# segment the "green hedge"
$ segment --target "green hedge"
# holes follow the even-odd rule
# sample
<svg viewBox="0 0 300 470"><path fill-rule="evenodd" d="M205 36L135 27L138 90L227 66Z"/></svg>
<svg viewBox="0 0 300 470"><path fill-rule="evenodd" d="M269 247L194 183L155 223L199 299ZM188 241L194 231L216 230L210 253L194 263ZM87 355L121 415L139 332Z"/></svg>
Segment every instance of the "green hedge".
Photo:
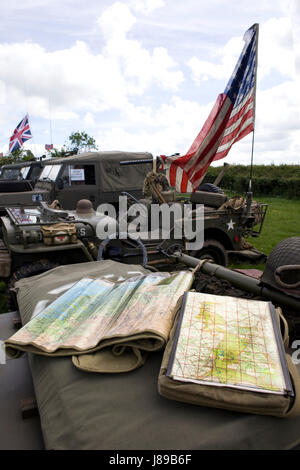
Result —
<svg viewBox="0 0 300 470"><path fill-rule="evenodd" d="M253 166L252 191L255 195L264 196L281 196L292 199L300 199L300 165L280 165L275 167L274 165ZM220 184L221 188L242 193L247 191L249 183L250 166L235 165L228 168ZM204 182L208 182L213 183L215 179L221 170L221 167L210 167L206 175Z"/></svg>

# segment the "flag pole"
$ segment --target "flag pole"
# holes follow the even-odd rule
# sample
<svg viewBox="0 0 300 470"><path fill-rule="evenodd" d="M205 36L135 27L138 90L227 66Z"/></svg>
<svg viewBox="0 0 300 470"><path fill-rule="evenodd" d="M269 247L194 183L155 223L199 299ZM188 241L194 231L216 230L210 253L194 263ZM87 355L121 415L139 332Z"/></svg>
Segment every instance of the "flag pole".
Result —
<svg viewBox="0 0 300 470"><path fill-rule="evenodd" d="M255 23L256 31L256 40L255 63L255 75L254 88L253 111L253 115L254 117L253 122L253 126L252 145L251 156L250 173L248 190L247 194L246 207L247 218L250 214L250 213L252 202L252 184L253 168L254 146L255 129L256 107L256 89L257 75L258 61L257 63L258 55L258 40L259 28L259 24Z"/></svg>
<svg viewBox="0 0 300 470"><path fill-rule="evenodd" d="M258 58L258 47L259 29L259 25L257 22L255 25L257 33L256 36L256 40L255 69L255 73L254 90L253 111L254 118L253 123L252 147L251 154L250 174L248 192L251 193L251 198L252 196L252 186L253 168L254 146L255 129L256 109L256 88L257 80Z"/></svg>
<svg viewBox="0 0 300 470"><path fill-rule="evenodd" d="M49 97L49 118L50 134L50 138L51 142L50 142L52 146L53 141L52 143L52 127L51 112L51 106L50 95Z"/></svg>

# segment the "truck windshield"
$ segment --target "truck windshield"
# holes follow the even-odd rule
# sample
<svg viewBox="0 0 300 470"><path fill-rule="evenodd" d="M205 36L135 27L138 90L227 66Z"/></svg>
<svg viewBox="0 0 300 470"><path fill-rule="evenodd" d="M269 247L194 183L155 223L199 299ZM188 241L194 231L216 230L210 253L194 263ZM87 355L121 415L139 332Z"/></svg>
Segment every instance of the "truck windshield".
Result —
<svg viewBox="0 0 300 470"><path fill-rule="evenodd" d="M30 168L29 166L25 167L22 167L20 170L21 173L23 178L26 179L28 175Z"/></svg>
<svg viewBox="0 0 300 470"><path fill-rule="evenodd" d="M39 180L43 180L50 179L51 181L55 181L60 170L62 165L46 165L43 169L39 178Z"/></svg>
<svg viewBox="0 0 300 470"><path fill-rule="evenodd" d="M8 168L2 170L1 177L2 180L11 180L22 179L22 176L19 169Z"/></svg>

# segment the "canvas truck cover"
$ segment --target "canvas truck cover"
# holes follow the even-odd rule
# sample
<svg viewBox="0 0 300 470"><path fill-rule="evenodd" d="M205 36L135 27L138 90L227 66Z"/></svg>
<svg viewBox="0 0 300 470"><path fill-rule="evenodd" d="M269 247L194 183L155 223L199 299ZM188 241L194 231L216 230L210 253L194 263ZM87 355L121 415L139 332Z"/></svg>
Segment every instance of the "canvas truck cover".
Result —
<svg viewBox="0 0 300 470"><path fill-rule="evenodd" d="M124 161L133 160L154 159L151 153L122 153L120 154L113 154L110 159L104 158L100 159L100 181L103 191L139 190L142 189L143 181L149 171L151 171L153 167L153 163L148 163L142 164L121 166L119 162Z"/></svg>
<svg viewBox="0 0 300 470"><path fill-rule="evenodd" d="M204 449L287 449L295 446L300 443L300 416L284 420L268 416L251 415L172 401L159 395L157 389L157 384L162 358L162 351L151 353L143 367L128 373L118 374L104 374L88 373L75 368L70 357L49 357L29 354L30 363L46 449L109 449L113 450L150 449L160 450L177 449L181 450ZM22 280L17 283L19 307L23 325L29 321L33 313L37 313L56 298L76 281L86 276L95 277L106 275L113 281L125 279L138 273L148 273L141 266L127 265L106 260L105 261L64 266L34 277ZM38 282L39 290L35 289Z"/></svg>
<svg viewBox="0 0 300 470"><path fill-rule="evenodd" d="M93 163L99 162L100 175L99 180L101 191L106 192L114 191L141 190L142 188L144 179L147 173L152 170L153 166L151 162L142 164L121 166L120 162L124 161L139 160L153 160L152 154L147 152L133 152L111 151L105 152L89 152L69 157L49 160L43 162L43 165L67 163L71 165Z"/></svg>

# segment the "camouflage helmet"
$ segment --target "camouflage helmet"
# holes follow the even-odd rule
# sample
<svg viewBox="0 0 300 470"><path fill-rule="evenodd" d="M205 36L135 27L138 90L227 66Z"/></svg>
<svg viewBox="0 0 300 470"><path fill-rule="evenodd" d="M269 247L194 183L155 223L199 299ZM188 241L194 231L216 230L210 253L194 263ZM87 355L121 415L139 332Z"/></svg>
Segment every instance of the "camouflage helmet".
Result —
<svg viewBox="0 0 300 470"><path fill-rule="evenodd" d="M94 214L95 210L94 212L93 206L91 201L87 199L82 199L77 202L76 211L76 213L81 214Z"/></svg>
<svg viewBox="0 0 300 470"><path fill-rule="evenodd" d="M300 237L291 237L280 242L271 252L267 260L264 272L260 280L262 283L277 289L295 297L300 297Z"/></svg>

